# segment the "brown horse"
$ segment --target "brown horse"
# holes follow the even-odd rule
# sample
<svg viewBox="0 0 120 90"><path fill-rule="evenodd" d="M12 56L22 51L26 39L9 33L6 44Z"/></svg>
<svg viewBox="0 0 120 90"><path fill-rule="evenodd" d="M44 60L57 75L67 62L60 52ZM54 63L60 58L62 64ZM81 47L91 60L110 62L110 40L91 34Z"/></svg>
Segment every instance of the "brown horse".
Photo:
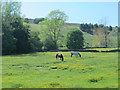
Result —
<svg viewBox="0 0 120 90"><path fill-rule="evenodd" d="M56 53L56 59L59 58L63 61L64 59L63 55L58 53L57 55Z"/></svg>

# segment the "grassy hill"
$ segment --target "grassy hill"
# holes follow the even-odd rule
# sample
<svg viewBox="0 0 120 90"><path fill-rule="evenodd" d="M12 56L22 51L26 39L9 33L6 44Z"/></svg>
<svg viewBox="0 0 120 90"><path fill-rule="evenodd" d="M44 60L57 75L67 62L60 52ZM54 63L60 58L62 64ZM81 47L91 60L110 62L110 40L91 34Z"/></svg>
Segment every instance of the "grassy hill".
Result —
<svg viewBox="0 0 120 90"><path fill-rule="evenodd" d="M63 35L63 38L62 36L61 40L64 47L66 42L66 37L67 33L73 30L72 28L76 28L80 29L79 26L80 28L80 24L76 23L65 23L61 31ZM90 34L86 32L83 32L84 39L87 44L88 42L88 45L85 46L88 46L89 45L89 47L92 47L94 43L95 42L93 42L96 37L95 36ZM38 36L42 39L41 40L44 38L42 34L43 30L42 30L40 25L38 24L30 24L30 28L32 32L40 32L40 36ZM112 38L113 46L113 47L117 47L117 29L116 31L113 27L112 35L111 40ZM66 47L63 48L66 49Z"/></svg>

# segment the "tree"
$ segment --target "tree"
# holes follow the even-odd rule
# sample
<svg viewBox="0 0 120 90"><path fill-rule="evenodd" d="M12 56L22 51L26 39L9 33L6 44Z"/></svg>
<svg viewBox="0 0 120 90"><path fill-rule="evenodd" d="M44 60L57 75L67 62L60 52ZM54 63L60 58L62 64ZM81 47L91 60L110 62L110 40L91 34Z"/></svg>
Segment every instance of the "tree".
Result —
<svg viewBox="0 0 120 90"><path fill-rule="evenodd" d="M56 46L57 46L57 42L61 36L61 30L63 25L67 19L67 17L65 13L59 10L53 10L55 11L51 11L48 15L45 20L41 22L41 25L43 25L45 29L44 32L45 30L45 35L49 37L51 41L52 40L53 41Z"/></svg>
<svg viewBox="0 0 120 90"><path fill-rule="evenodd" d="M7 2L8 1L2 3L2 47L3 45L2 50L3 54L8 54L13 53L16 49L16 45L15 45L17 40L16 39L13 35L13 31L16 29L11 25L11 22L13 22L15 17L20 14L20 9L19 11L20 5L20 3L16 2L11 2L13 1Z"/></svg>
<svg viewBox="0 0 120 90"><path fill-rule="evenodd" d="M112 26L107 27L109 28L109 31L112 31Z"/></svg>
<svg viewBox="0 0 120 90"><path fill-rule="evenodd" d="M36 24L37 24L42 21L44 21L44 18L35 18L33 22Z"/></svg>
<svg viewBox="0 0 120 90"><path fill-rule="evenodd" d="M94 29L98 28L98 24L94 24L93 27Z"/></svg>
<svg viewBox="0 0 120 90"><path fill-rule="evenodd" d="M32 47L30 41L30 35L29 30L29 26L23 24L23 22L21 22L21 18L16 18L15 22L11 23L13 24L15 29L13 33L14 36L17 40L16 45L16 52L19 53L27 53L32 51Z"/></svg>
<svg viewBox="0 0 120 90"><path fill-rule="evenodd" d="M7 53L11 52L10 53L14 51L15 52L16 50L16 53L22 53L29 52L31 49L31 44L29 40L30 37L29 32L29 26L27 26L23 24L23 20L20 15L20 11L21 3L19 2L15 2L11 0L12 1L6 2L3 3L2 11L2 15L3 27L2 26L3 32L2 36L3 38L2 37L3 44L2 42L3 48L3 52Z"/></svg>
<svg viewBox="0 0 120 90"><path fill-rule="evenodd" d="M43 44L40 39L39 36L39 32L31 32L30 36L30 38L31 36L30 41L32 45L32 50L35 51L42 51L42 48Z"/></svg>
<svg viewBox="0 0 120 90"><path fill-rule="evenodd" d="M80 28L84 33L85 31L84 24L80 24Z"/></svg>
<svg viewBox="0 0 120 90"><path fill-rule="evenodd" d="M77 30L73 31L72 31L67 34L67 44L66 45L68 49L79 49L83 48L84 44L84 42L83 33L79 30L75 28L73 28Z"/></svg>
<svg viewBox="0 0 120 90"><path fill-rule="evenodd" d="M105 39L104 26L103 25L99 25L98 28L97 27L95 31L94 29L94 37L93 46L96 47L105 47Z"/></svg>
<svg viewBox="0 0 120 90"><path fill-rule="evenodd" d="M94 29L93 24L89 23L91 24L86 24L88 23L84 24L80 24L80 29L84 32L86 32L92 35L93 35L93 27Z"/></svg>
<svg viewBox="0 0 120 90"><path fill-rule="evenodd" d="M98 27L98 29L97 27L95 31L94 29L94 34L95 38L93 44L95 47L111 47L110 43L111 44L112 44L112 40L114 40L110 37L112 37L112 32L109 31L107 27L102 24L101 23Z"/></svg>
<svg viewBox="0 0 120 90"><path fill-rule="evenodd" d="M27 23L29 23L29 19L27 18L25 18L24 22Z"/></svg>
<svg viewBox="0 0 120 90"><path fill-rule="evenodd" d="M2 53L4 54L8 54L13 53L16 49L16 40L12 34L13 34L13 29L6 21L5 23L3 19L2 22ZM9 27L9 31L8 29Z"/></svg>
<svg viewBox="0 0 120 90"><path fill-rule="evenodd" d="M58 49L58 48L55 42L49 38L46 38L43 44L44 48L44 50L54 50Z"/></svg>

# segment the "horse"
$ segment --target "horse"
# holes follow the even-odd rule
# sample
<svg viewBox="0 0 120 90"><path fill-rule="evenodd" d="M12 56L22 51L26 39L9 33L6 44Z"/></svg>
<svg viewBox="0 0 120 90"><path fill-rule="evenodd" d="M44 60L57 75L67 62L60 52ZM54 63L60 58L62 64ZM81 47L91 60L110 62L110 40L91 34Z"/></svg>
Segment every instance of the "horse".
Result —
<svg viewBox="0 0 120 90"><path fill-rule="evenodd" d="M71 52L71 58L73 54L74 55L77 55L81 57L81 54L77 52Z"/></svg>
<svg viewBox="0 0 120 90"><path fill-rule="evenodd" d="M56 53L56 59L59 57L63 62L64 58L63 55L58 53L57 55Z"/></svg>

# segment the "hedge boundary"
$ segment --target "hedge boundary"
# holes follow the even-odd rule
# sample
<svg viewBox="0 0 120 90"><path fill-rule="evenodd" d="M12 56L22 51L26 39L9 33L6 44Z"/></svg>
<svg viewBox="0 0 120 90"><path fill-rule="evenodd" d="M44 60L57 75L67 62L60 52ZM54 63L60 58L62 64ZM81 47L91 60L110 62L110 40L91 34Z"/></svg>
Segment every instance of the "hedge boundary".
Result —
<svg viewBox="0 0 120 90"><path fill-rule="evenodd" d="M119 49L109 50L105 51L99 50L91 50L79 49L75 50L77 49L67 49L63 50L56 50L44 51L41 52L67 52L71 51L84 52L120 52L120 50Z"/></svg>

